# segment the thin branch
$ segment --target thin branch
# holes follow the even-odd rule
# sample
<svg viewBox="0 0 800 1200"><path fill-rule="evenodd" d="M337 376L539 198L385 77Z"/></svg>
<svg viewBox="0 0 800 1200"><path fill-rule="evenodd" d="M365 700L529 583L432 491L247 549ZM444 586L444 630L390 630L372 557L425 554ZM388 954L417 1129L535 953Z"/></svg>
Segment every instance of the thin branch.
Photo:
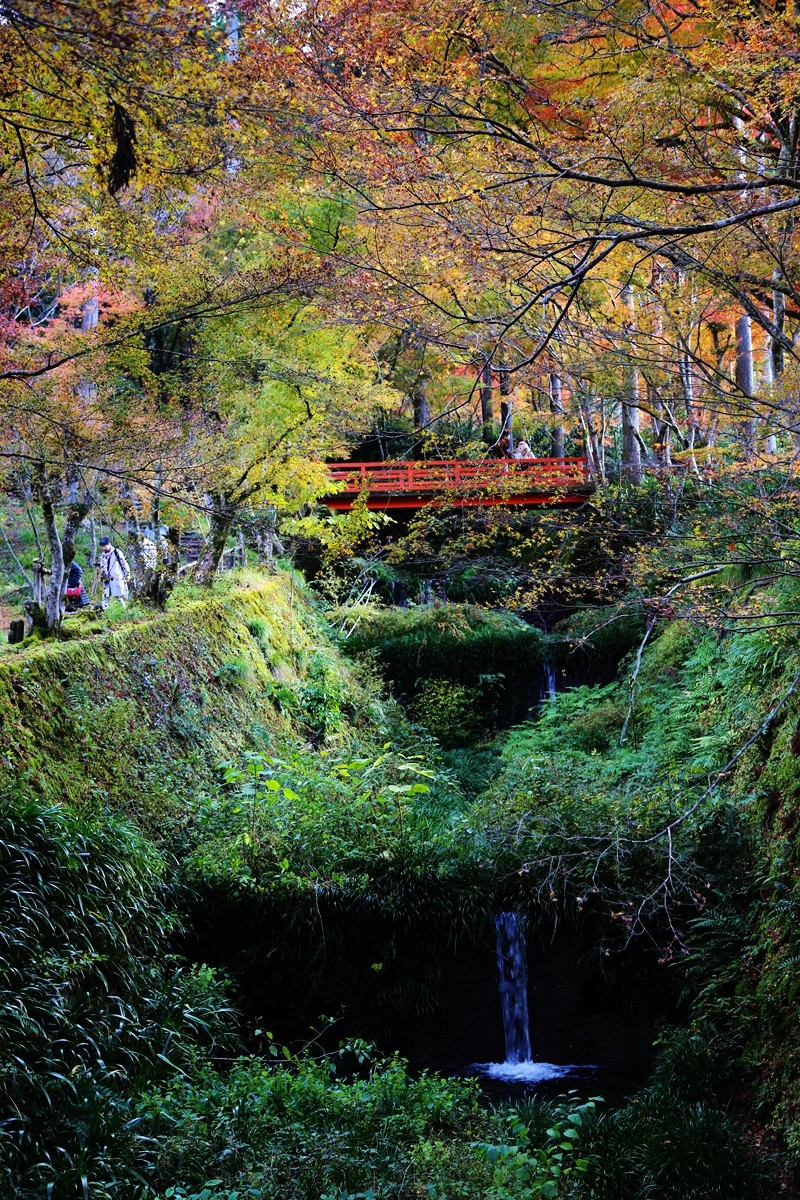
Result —
<svg viewBox="0 0 800 1200"><path fill-rule="evenodd" d="M628 727L633 711L636 693L635 686L642 663L642 658L645 647L655 626L658 614L658 608L649 615L645 634L639 646L634 669L629 681L629 705L620 735L619 746L624 745ZM681 587L701 579L718 574L724 570L724 566L716 566L683 578L665 593L659 602L659 608Z"/></svg>

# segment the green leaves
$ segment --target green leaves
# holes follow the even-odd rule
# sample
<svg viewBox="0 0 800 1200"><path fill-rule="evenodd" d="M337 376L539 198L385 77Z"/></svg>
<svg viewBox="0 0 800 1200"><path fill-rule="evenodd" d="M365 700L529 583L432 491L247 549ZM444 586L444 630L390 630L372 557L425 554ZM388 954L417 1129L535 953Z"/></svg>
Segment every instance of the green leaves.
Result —
<svg viewBox="0 0 800 1200"><path fill-rule="evenodd" d="M223 1034L231 1012L211 971L183 972L168 954L167 939L176 926L166 898L164 863L131 825L102 813L79 814L10 795L0 806L0 1044L0 1165L21 1197L53 1184L52 1197L74 1196L84 1177L94 1193L96 1179L105 1171L112 1142L118 1155L131 1136L129 1104L133 1087L180 1070L193 1060L197 1042L212 1046Z"/></svg>
<svg viewBox="0 0 800 1200"><path fill-rule="evenodd" d="M435 815L435 806L453 791L449 780L441 779L420 756L403 755L388 743L370 758L312 752L309 748L291 750L281 758L252 751L222 767L227 793L204 805L197 818L202 824L202 843L186 864L193 879L239 877L243 864L254 885L268 891L347 886L372 888L375 876L386 874L388 863L418 857L421 876L429 871L432 858L443 866L449 857L451 818Z"/></svg>
<svg viewBox="0 0 800 1200"><path fill-rule="evenodd" d="M580 1103L572 1091L552 1107L547 1114L553 1118L552 1124L544 1130L544 1136L534 1135L528 1124L513 1110L505 1116L508 1141L500 1144L477 1143L475 1148L493 1169L491 1187L487 1194L495 1200L552 1200L556 1197L575 1194L572 1189L566 1190L572 1176L585 1174L590 1164L589 1158L576 1156L585 1121L594 1116L600 1096Z"/></svg>
<svg viewBox="0 0 800 1200"><path fill-rule="evenodd" d="M239 1188L244 1195L299 1200L327 1197L338 1200L386 1200L407 1195L474 1200L500 1200L501 1192L493 1190L491 1168L475 1144L479 1133L501 1134L504 1118L481 1107L475 1082L411 1073L399 1058L376 1059L370 1047L356 1041L321 1059L291 1054L266 1066L256 1059L239 1060L225 1074L208 1071L200 1081L176 1080L169 1088L153 1089L139 1107L144 1121L142 1148L151 1180L168 1179L170 1191L155 1193L171 1200L196 1200L207 1189L219 1189L220 1200L229 1200L226 1189ZM148 1130L160 1129L158 1141L147 1141ZM356 1074L349 1070L353 1060L360 1066Z"/></svg>

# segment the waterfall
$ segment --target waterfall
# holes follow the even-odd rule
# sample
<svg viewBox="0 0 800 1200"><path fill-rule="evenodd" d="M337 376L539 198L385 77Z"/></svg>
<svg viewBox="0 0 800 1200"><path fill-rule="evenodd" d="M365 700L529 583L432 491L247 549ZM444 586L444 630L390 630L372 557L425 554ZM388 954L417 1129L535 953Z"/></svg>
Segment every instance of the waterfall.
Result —
<svg viewBox="0 0 800 1200"><path fill-rule="evenodd" d="M547 1080L561 1078L581 1069L574 1066L532 1061L527 996L527 951L525 935L525 919L520 913L498 913L495 918L497 959L501 1002L506 1046L505 1062L473 1063L472 1068L483 1076L509 1084L537 1085Z"/></svg>
<svg viewBox="0 0 800 1200"><path fill-rule="evenodd" d="M532 1057L531 1052L527 996L527 952L524 928L524 917L515 913L498 913L495 919L499 984L506 1045L506 1064L529 1063Z"/></svg>
<svg viewBox="0 0 800 1200"><path fill-rule="evenodd" d="M555 699L557 693L555 669L553 665L549 660L544 661L544 670L547 694L547 698L551 700Z"/></svg>

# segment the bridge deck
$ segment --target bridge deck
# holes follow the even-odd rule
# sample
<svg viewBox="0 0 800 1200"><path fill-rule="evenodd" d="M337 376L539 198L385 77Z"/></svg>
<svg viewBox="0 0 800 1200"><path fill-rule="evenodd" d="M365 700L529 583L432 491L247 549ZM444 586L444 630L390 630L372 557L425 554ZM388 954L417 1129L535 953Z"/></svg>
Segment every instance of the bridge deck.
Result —
<svg viewBox="0 0 800 1200"><path fill-rule="evenodd" d="M440 503L479 506L515 505L522 506L575 504L583 502L594 489L589 476L587 460L581 456L524 460L441 460L327 464L327 471L340 490L326 497L323 502L335 511L349 511L356 497L366 491L368 508L384 510L421 507L429 503Z"/></svg>

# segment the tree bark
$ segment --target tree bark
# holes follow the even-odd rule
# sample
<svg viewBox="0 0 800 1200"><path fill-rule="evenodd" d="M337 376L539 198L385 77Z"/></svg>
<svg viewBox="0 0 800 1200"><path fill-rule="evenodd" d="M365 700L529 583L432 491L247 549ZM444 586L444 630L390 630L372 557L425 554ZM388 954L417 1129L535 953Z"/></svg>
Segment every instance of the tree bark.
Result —
<svg viewBox="0 0 800 1200"><path fill-rule="evenodd" d="M736 355L735 378L738 390L747 400L751 400L754 394L754 376L751 320L749 314L743 314L737 321L735 326L736 342ZM743 424L743 440L745 456L748 462L752 462L756 459L757 447L756 421L751 409Z"/></svg>
<svg viewBox="0 0 800 1200"><path fill-rule="evenodd" d="M774 386L773 361L772 349L774 345L772 339L768 339L763 364L763 375L764 391L767 399L774 404L775 390ZM766 442L766 450L769 455L776 456L778 451L776 434L770 420L768 424ZM771 408L770 412L774 413L775 409Z"/></svg>
<svg viewBox="0 0 800 1200"><path fill-rule="evenodd" d="M698 439L699 430L694 402L694 382L689 355L685 353L680 356L679 369L687 420L687 447L690 452L690 461L693 472L698 473L698 468L695 456L695 449Z"/></svg>
<svg viewBox="0 0 800 1200"><path fill-rule="evenodd" d="M130 487L127 482L121 481L119 488L120 499L126 526L127 548L132 574L132 592L140 595L146 593L151 572L145 560L142 530L138 512L134 502Z"/></svg>
<svg viewBox="0 0 800 1200"><path fill-rule="evenodd" d="M412 390L411 397L413 408L413 416L415 431L424 431L430 423L430 410L427 395L428 375L422 367L418 374Z"/></svg>
<svg viewBox="0 0 800 1200"><path fill-rule="evenodd" d="M92 506L92 498L87 488L81 487L67 505L63 534L59 533L56 507L57 503L56 484L42 467L34 476L34 488L42 510L43 521L50 551L50 573L44 597L43 612L34 615L34 623L42 625L47 632L59 629L64 611L64 589L66 576L73 561L75 552L75 540L81 524ZM72 491L71 485L78 482L77 471L75 476L67 481L67 491Z"/></svg>
<svg viewBox="0 0 800 1200"><path fill-rule="evenodd" d="M580 419L584 432L586 454L591 479L597 486L606 483L605 470L604 446L605 432L605 413L602 407L599 415L600 419L600 427L599 432L595 425L595 415L593 403L594 397L580 389L578 393L578 410Z"/></svg>
<svg viewBox="0 0 800 1200"><path fill-rule="evenodd" d="M671 468L671 447L672 429L664 411L664 406L658 385L654 381L647 379L647 399L651 414L651 423L653 438L653 448L656 461L664 470ZM661 265L655 260L652 265L650 289L654 303L654 321L653 336L656 354L664 357L664 329L662 287L663 273Z"/></svg>
<svg viewBox="0 0 800 1200"><path fill-rule="evenodd" d="M550 412L556 419L551 427L550 444L550 457L559 458L564 456L565 431L563 422L559 418L564 414L563 397L563 384L560 372L554 371L549 373L549 390Z"/></svg>
<svg viewBox="0 0 800 1200"><path fill-rule="evenodd" d="M509 454L513 451L513 409L511 376L508 368L504 366L500 370L500 389L501 437L507 437Z"/></svg>
<svg viewBox="0 0 800 1200"><path fill-rule="evenodd" d="M621 474L623 479L638 486L642 481L643 476L640 439L639 374L632 353L628 353L625 362L623 386L622 414ZM635 328L635 313L633 289L627 284L622 293L622 298L629 311L629 317L624 326L629 351L634 351L633 343Z"/></svg>
<svg viewBox="0 0 800 1200"><path fill-rule="evenodd" d="M491 359L487 358L483 364L480 377L481 381L480 392L482 432L482 439L487 445L491 445L495 441L494 432L494 414L492 376L492 366Z"/></svg>
<svg viewBox="0 0 800 1200"><path fill-rule="evenodd" d="M236 514L236 510L227 495L217 493L206 497L206 501L210 524L209 533L195 569L195 577L197 582L209 585L213 582L221 561Z"/></svg>

